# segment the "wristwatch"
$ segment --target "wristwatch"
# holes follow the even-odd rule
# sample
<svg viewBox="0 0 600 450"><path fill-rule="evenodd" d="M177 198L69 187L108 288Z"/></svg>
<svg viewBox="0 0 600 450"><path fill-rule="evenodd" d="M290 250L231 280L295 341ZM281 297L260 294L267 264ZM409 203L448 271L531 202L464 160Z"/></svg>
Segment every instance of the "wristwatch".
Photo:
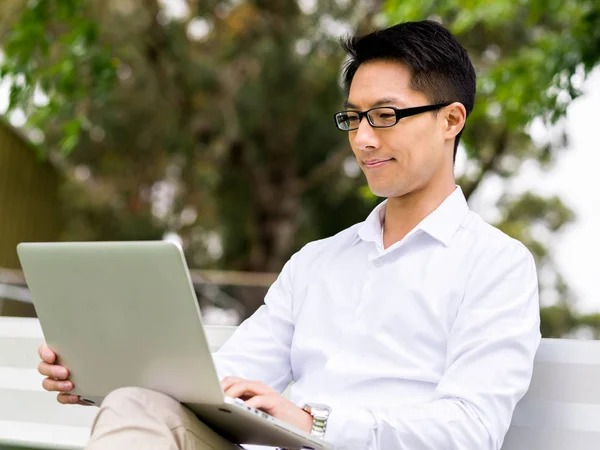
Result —
<svg viewBox="0 0 600 450"><path fill-rule="evenodd" d="M327 421L331 411L330 407L324 404L312 403L306 403L302 409L307 412L312 416L313 420L312 426L311 435L319 438L324 439L327 425Z"/></svg>

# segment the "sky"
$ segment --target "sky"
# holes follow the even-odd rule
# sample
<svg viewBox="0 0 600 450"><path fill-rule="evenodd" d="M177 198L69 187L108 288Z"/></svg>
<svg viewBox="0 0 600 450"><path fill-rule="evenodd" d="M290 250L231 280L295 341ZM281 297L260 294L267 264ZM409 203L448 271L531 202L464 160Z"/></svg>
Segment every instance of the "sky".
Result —
<svg viewBox="0 0 600 450"><path fill-rule="evenodd" d="M567 114L566 127L570 142L568 148L560 154L555 168L548 174L535 176L529 181L533 185L542 185L551 192L557 193L576 213L576 220L563 235L558 238L556 243L555 254L560 267L578 299L575 307L582 312L600 312L600 264L598 260L600 253L600 142L598 133L600 126L600 68L596 68L584 85L585 94L570 105Z"/></svg>
<svg viewBox="0 0 600 450"><path fill-rule="evenodd" d="M562 232L551 240L550 248L560 270L574 294L574 308L581 313L600 312L600 291L597 286L600 281L600 264L597 260L600 254L600 142L596 133L600 127L600 68L596 68L589 76L583 86L584 94L569 105L564 123L569 142L566 148L561 150L552 169L544 173L534 164L524 164L518 177L510 180L510 191L522 191L530 189L536 193L548 195L558 195L575 213L577 219ZM489 221L494 221L493 211L490 207L498 196L500 190L505 188L498 180L489 180L471 202L470 207ZM545 140L557 131L538 124L532 127L531 134L534 139Z"/></svg>

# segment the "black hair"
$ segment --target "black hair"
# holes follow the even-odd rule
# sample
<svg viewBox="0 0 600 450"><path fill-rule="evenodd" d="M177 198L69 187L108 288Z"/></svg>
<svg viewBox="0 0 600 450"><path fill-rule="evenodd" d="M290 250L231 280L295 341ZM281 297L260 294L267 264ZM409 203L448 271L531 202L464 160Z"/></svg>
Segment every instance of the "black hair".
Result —
<svg viewBox="0 0 600 450"><path fill-rule="evenodd" d="M341 39L341 45L350 57L343 70L343 84L346 95L348 96L352 80L359 66L368 61L378 60L397 61L407 66L413 72L410 87L425 94L431 103L456 102L463 103L468 117L473 108L476 90L476 73L465 49L449 31L437 22L426 20L417 22L406 22L362 36L355 36ZM455 138L454 155L455 159L462 130Z"/></svg>

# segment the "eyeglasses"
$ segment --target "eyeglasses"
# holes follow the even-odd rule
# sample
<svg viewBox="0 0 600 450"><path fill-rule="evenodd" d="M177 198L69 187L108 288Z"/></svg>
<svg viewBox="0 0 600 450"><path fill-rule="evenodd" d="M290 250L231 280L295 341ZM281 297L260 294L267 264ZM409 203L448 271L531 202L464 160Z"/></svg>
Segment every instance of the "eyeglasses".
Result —
<svg viewBox="0 0 600 450"><path fill-rule="evenodd" d="M400 119L426 112L440 109L451 104L451 102L415 107L400 109L392 107L380 107L372 108L366 111L358 111L350 110L338 112L334 116L337 128L343 131L350 131L358 129L363 117L366 117L370 125L374 128L387 128L396 125Z"/></svg>

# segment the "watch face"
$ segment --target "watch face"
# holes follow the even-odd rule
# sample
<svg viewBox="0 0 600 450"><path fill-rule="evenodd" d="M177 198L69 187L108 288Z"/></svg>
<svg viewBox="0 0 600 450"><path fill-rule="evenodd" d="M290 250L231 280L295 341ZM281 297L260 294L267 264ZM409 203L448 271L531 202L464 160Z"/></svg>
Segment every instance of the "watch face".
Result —
<svg viewBox="0 0 600 450"><path fill-rule="evenodd" d="M321 409L330 410L330 408L328 405L317 403L309 403L305 406L311 407L309 408Z"/></svg>
<svg viewBox="0 0 600 450"><path fill-rule="evenodd" d="M326 419L330 413L331 409L328 405L316 403L310 403L306 405L302 408L308 412L314 417L322 419Z"/></svg>
<svg viewBox="0 0 600 450"><path fill-rule="evenodd" d="M327 426L328 417L330 413L331 409L328 405L315 403L309 403L304 405L302 409L309 413L313 419L312 429L310 434L319 438L322 439L324 438Z"/></svg>

